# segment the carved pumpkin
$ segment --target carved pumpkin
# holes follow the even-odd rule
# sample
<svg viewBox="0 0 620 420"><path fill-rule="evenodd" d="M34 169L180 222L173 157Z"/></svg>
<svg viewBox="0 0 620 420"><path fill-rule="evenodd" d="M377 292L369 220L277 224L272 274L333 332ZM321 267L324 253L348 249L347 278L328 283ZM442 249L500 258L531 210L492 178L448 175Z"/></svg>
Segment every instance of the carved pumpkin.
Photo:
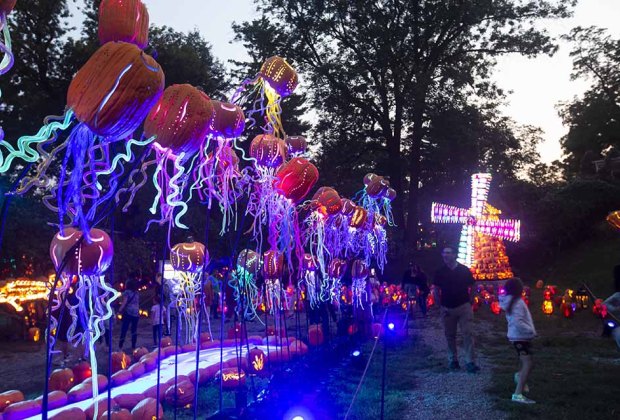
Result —
<svg viewBox="0 0 620 420"><path fill-rule="evenodd" d="M229 339L233 339L233 346L235 346L236 345L235 340L244 340L245 336L247 336L247 332L245 326L239 322L235 322L235 325L228 330L227 334L227 338Z"/></svg>
<svg viewBox="0 0 620 420"><path fill-rule="evenodd" d="M121 351L117 351L112 353L112 373L115 373L123 369L127 369L131 364L132 360L128 355Z"/></svg>
<svg viewBox="0 0 620 420"><path fill-rule="evenodd" d="M620 211L616 211L609 213L606 219L609 224L614 228L618 230L620 230Z"/></svg>
<svg viewBox="0 0 620 420"><path fill-rule="evenodd" d="M316 183L319 177L319 173L316 167L306 159L300 157L296 157L291 160L281 165L276 174L278 181L276 181L276 187L286 198L290 199L293 203L297 203L303 200Z"/></svg>
<svg viewBox="0 0 620 420"><path fill-rule="evenodd" d="M52 391L48 393L48 410L52 410L66 405L68 401L68 397L66 393L62 391ZM42 404L43 396L39 396L34 400L40 405Z"/></svg>
<svg viewBox="0 0 620 420"><path fill-rule="evenodd" d="M305 154L307 149L307 142L305 136L288 136L284 138L287 147L288 157L291 158L301 156Z"/></svg>
<svg viewBox="0 0 620 420"><path fill-rule="evenodd" d="M98 35L101 46L110 41L121 41L133 44L144 50L148 43L149 14L146 6L139 0L102 0L99 7L99 18Z"/></svg>
<svg viewBox="0 0 620 420"><path fill-rule="evenodd" d="M267 359L265 354L260 348L254 347L249 351L248 355L247 368L247 372L251 374L257 374L264 371Z"/></svg>
<svg viewBox="0 0 620 420"><path fill-rule="evenodd" d="M255 251L247 249L243 249L239 254L237 258L237 267L241 268L251 275L255 275L258 271L260 266L260 260L259 256ZM206 341L210 340L210 335Z"/></svg>
<svg viewBox="0 0 620 420"><path fill-rule="evenodd" d="M92 242L88 243L86 239L82 241L79 247L73 250L71 255L67 259L63 272L69 276L76 275L98 275L107 270L113 258L113 245L111 240L107 233L101 230L93 228L90 231ZM72 227L64 228L64 235L59 232L54 236L50 245L50 255L56 269L60 267L66 255L82 236L82 231Z"/></svg>
<svg viewBox="0 0 620 420"><path fill-rule="evenodd" d="M140 347L140 348L135 349L132 354L133 360L135 362L140 361L141 358L145 355L149 353L148 349L144 347Z"/></svg>
<svg viewBox="0 0 620 420"><path fill-rule="evenodd" d="M69 408L49 417L50 420L86 420L86 415L83 410L77 407Z"/></svg>
<svg viewBox="0 0 620 420"><path fill-rule="evenodd" d="M175 404L175 398L177 407L182 407L194 402L195 389L194 385L188 380L184 380L186 381L177 382L177 387L175 388L174 384L168 388L165 392L165 400L168 404L173 405Z"/></svg>
<svg viewBox="0 0 620 420"><path fill-rule="evenodd" d="M342 209L343 204L341 199L339 195L336 190L330 187L320 187L316 192L313 197L313 199L316 203L318 207L317 210L325 216L332 216L338 214Z"/></svg>
<svg viewBox="0 0 620 420"><path fill-rule="evenodd" d="M14 403L7 407L2 413L2 420L16 420L25 419L39 414L42 412L42 408L40 404L33 400L23 401Z"/></svg>
<svg viewBox="0 0 620 420"><path fill-rule="evenodd" d="M389 182L383 177L372 173L368 173L364 178L365 189L367 194L371 197L376 198L386 195L390 186Z"/></svg>
<svg viewBox="0 0 620 420"><path fill-rule="evenodd" d="M243 370L236 367L230 367L222 369L216 376L222 381L222 388L228 390L237 388L241 386L245 385L246 378L246 374Z"/></svg>
<svg viewBox="0 0 620 420"><path fill-rule="evenodd" d="M81 383L92 376L92 372L90 364L86 361L82 361L74 366L72 370L74 375L75 383L77 384Z"/></svg>
<svg viewBox="0 0 620 420"><path fill-rule="evenodd" d="M356 206L351 217L349 222L349 226L353 228L360 228L364 226L368 217L368 212L364 208L360 206Z"/></svg>
<svg viewBox="0 0 620 420"><path fill-rule="evenodd" d="M368 276L369 271L368 270L368 266L365 262L365 261L358 259L357 259L353 261L352 268L352 278L357 280L366 279Z"/></svg>
<svg viewBox="0 0 620 420"><path fill-rule="evenodd" d="M272 168L274 169L280 166L284 162L286 153L286 146L282 140L270 134L262 134L255 137L250 144L250 156L256 160L256 166L261 167Z"/></svg>
<svg viewBox="0 0 620 420"><path fill-rule="evenodd" d="M346 261L338 258L333 258L330 262L328 266L328 276L333 279L342 279L346 271L347 265Z"/></svg>
<svg viewBox="0 0 620 420"><path fill-rule="evenodd" d="M17 0L0 0L0 14L7 16L14 8L16 4Z"/></svg>
<svg viewBox="0 0 620 420"><path fill-rule="evenodd" d="M97 50L74 77L68 89L67 104L75 113L78 120L86 124L98 136L122 138L132 134L139 126L163 92L164 84L164 74L158 63L151 57L132 44L121 42L109 42Z"/></svg>
<svg viewBox="0 0 620 420"><path fill-rule="evenodd" d="M341 213L346 216L350 216L354 213L357 206L356 205L353 201L352 201L348 199L344 198L340 200L342 205Z"/></svg>
<svg viewBox="0 0 620 420"><path fill-rule="evenodd" d="M170 149L175 155L183 152L190 155L198 151L204 138L206 137L213 114L213 106L209 97L203 92L188 84L178 84L166 88L158 103L152 108L147 117L144 126L144 134L148 137L157 136L156 141L161 147Z"/></svg>
<svg viewBox="0 0 620 420"><path fill-rule="evenodd" d="M238 137L242 134L245 127L245 116L242 109L238 106L234 104L212 100L213 110L213 116L209 128L208 133L216 137L230 138L234 138Z"/></svg>
<svg viewBox="0 0 620 420"><path fill-rule="evenodd" d="M308 332L308 341L311 346L317 346L322 344L324 340L324 336L323 333L322 328L320 325L316 324L317 325L310 325Z"/></svg>
<svg viewBox="0 0 620 420"><path fill-rule="evenodd" d="M53 371L50 377L49 382L49 389L53 391L59 391L68 392L75 384L74 374L72 370L68 368L62 369L57 369Z"/></svg>
<svg viewBox="0 0 620 420"><path fill-rule="evenodd" d="M265 279L278 279L282 276L284 263L283 255L280 251L270 250L263 253L263 263L262 265L263 275Z"/></svg>
<svg viewBox="0 0 620 420"><path fill-rule="evenodd" d="M171 263L175 270L194 273L201 271L205 263L208 262L209 255L204 245L198 242L192 242L190 243L179 243L172 247L170 255Z"/></svg>
<svg viewBox="0 0 620 420"><path fill-rule="evenodd" d="M553 312L553 302L550 300L544 300L542 305L542 309L543 313L547 315L551 315Z"/></svg>
<svg viewBox="0 0 620 420"><path fill-rule="evenodd" d="M294 68L283 58L276 56L272 56L264 62L260 70L260 74L265 81L282 97L287 97L294 91L298 84L298 75Z"/></svg>
<svg viewBox="0 0 620 420"><path fill-rule="evenodd" d="M133 420L140 420L157 418L162 419L164 418L164 414L163 407L153 398L146 398L139 403L133 408L131 412Z"/></svg>
<svg viewBox="0 0 620 420"><path fill-rule="evenodd" d="M231 168L234 174L239 174L239 164L240 160L235 151L230 145L223 145L220 151L218 160L216 162L215 169L216 175L220 176L225 173Z"/></svg>
<svg viewBox="0 0 620 420"><path fill-rule="evenodd" d="M0 393L0 412L4 411L8 406L15 403L24 401L24 396L22 392L17 390L12 390Z"/></svg>

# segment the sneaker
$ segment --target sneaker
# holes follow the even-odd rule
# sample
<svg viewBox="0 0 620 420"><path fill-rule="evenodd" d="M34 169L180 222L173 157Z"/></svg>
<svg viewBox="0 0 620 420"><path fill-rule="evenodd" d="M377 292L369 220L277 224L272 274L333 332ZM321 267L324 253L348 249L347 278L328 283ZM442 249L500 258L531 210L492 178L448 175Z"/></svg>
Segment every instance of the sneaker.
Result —
<svg viewBox="0 0 620 420"><path fill-rule="evenodd" d="M470 362L471 363L467 363L466 368L468 373L476 373L480 371L480 368L476 365L475 364Z"/></svg>
<svg viewBox="0 0 620 420"><path fill-rule="evenodd" d="M449 363L449 369L452 370L458 370L460 369L460 365L459 365L458 361L453 361Z"/></svg>
<svg viewBox="0 0 620 420"><path fill-rule="evenodd" d="M526 397L522 394L513 394L512 397L512 401L524 404L535 404L535 401L530 399Z"/></svg>
<svg viewBox="0 0 620 420"><path fill-rule="evenodd" d="M518 372L514 374L514 380L515 384L518 384L519 378L519 372ZM523 387L523 392L525 393L529 393L529 387L526 383Z"/></svg>

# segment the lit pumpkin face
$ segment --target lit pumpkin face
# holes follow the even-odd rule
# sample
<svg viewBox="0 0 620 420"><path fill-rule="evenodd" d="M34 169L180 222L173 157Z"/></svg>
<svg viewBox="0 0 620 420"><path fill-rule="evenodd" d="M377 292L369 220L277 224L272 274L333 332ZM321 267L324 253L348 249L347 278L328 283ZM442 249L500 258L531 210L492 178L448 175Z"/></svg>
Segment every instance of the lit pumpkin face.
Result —
<svg viewBox="0 0 620 420"><path fill-rule="evenodd" d="M301 156L305 154L307 149L307 139L303 136L287 136L285 139L285 144L286 142L288 156L289 158Z"/></svg>
<svg viewBox="0 0 620 420"><path fill-rule="evenodd" d="M387 218L381 214L375 213L374 218L375 216L375 224L382 227L385 227L387 223Z"/></svg>
<svg viewBox="0 0 620 420"><path fill-rule="evenodd" d="M547 315L551 315L553 312L553 302L550 300L544 300L542 305L542 309L543 313Z"/></svg>
<svg viewBox="0 0 620 420"><path fill-rule="evenodd" d="M313 187L319 178L319 174L317 169L314 165L304 158L296 157L282 165L278 170L276 174L278 179L275 186L282 194L286 198L290 199L293 203L297 203L304 199L308 193Z"/></svg>
<svg viewBox="0 0 620 420"><path fill-rule="evenodd" d="M365 262L365 261L358 259L357 259L353 261L353 262L351 270L352 270L352 278L355 279L360 280L364 279L368 277L368 266Z"/></svg>
<svg viewBox="0 0 620 420"><path fill-rule="evenodd" d="M294 91L298 84L298 76L296 70L284 59L278 56L274 56L267 59L263 64L260 70L260 75L269 85L273 89L282 97L287 97Z"/></svg>
<svg viewBox="0 0 620 420"><path fill-rule="evenodd" d="M270 134L263 134L255 137L250 144L250 154L252 158L256 159L256 165L259 167L272 168L274 169L278 167L284 162L286 153L286 146L282 140Z"/></svg>
<svg viewBox="0 0 620 420"><path fill-rule="evenodd" d="M283 253L273 250L268 250L263 255L263 274L264 278L269 280L278 279L282 276L284 263Z"/></svg>
<svg viewBox="0 0 620 420"><path fill-rule="evenodd" d="M353 228L360 228L364 226L368 217L368 212L364 208L360 206L356 206L352 214L349 222L349 226Z"/></svg>
<svg viewBox="0 0 620 420"><path fill-rule="evenodd" d="M241 386L245 385L246 379L246 375L243 369L238 369L237 367L223 368L217 375L222 382L222 387L228 390L237 388Z"/></svg>
<svg viewBox="0 0 620 420"><path fill-rule="evenodd" d="M264 352L258 348L255 347L250 350L248 354L248 358L247 369L248 373L252 374L256 374L260 373L264 371L267 358L266 357Z"/></svg>
<svg viewBox="0 0 620 420"><path fill-rule="evenodd" d="M17 0L0 0L0 14L7 15L14 9Z"/></svg>
<svg viewBox="0 0 620 420"><path fill-rule="evenodd" d="M178 381L177 386L173 384L165 391L165 400L168 404L172 405L176 405L177 407L181 407L185 406L194 402L195 391L195 387L188 379Z"/></svg>
<svg viewBox="0 0 620 420"><path fill-rule="evenodd" d="M111 41L121 41L133 44L144 50L148 43L149 14L146 6L139 0L102 0L99 7L98 35L101 45Z"/></svg>
<svg viewBox="0 0 620 420"><path fill-rule="evenodd" d="M200 271L209 258L209 254L204 245L198 242L193 242L189 243L179 243L172 247L170 255L171 263L175 270L193 273Z"/></svg>
<svg viewBox="0 0 620 420"><path fill-rule="evenodd" d="M72 252L67 258L63 271L67 275L99 275L106 271L112 261L114 252L112 241L106 232L98 229L91 229L90 234L92 243L88 243L85 238L76 249L72 249L83 235L82 231L72 227L64 228L64 235L59 232L53 237L50 247L50 256L57 270L59 268L68 252Z"/></svg>
<svg viewBox="0 0 620 420"><path fill-rule="evenodd" d="M355 203L349 199L344 198L342 199L341 200L342 208L341 213L346 216L352 216L355 211L356 207L357 207Z"/></svg>
<svg viewBox="0 0 620 420"><path fill-rule="evenodd" d="M330 187L321 187L316 192L313 197L313 201L315 201L317 205L317 210L325 216L332 216L338 214L342 209L342 202L340 197L336 190Z"/></svg>
<svg viewBox="0 0 620 420"><path fill-rule="evenodd" d="M260 267L260 259L259 254L252 250L244 249L239 254L237 258L237 266L244 269L247 272L251 274L257 274Z"/></svg>
<svg viewBox="0 0 620 420"><path fill-rule="evenodd" d="M305 253L303 258L302 261L302 270L305 272L312 271L312 272L316 271L318 266L317 261L315 257L308 253Z"/></svg>
<svg viewBox="0 0 620 420"><path fill-rule="evenodd" d="M338 258L334 258L328 265L328 274L330 278L335 279L342 279L346 271L347 265L346 261Z"/></svg>
<svg viewBox="0 0 620 420"><path fill-rule="evenodd" d="M164 89L164 74L158 63L151 57L132 44L121 42L109 42L98 49L74 77L68 89L67 104L75 113L77 119L87 125L92 132L103 137L121 138L131 135L140 125L149 111L159 99Z"/></svg>
<svg viewBox="0 0 620 420"><path fill-rule="evenodd" d="M618 230L620 230L620 211L614 211L609 214L606 219L609 224L614 228Z"/></svg>
<svg viewBox="0 0 620 420"><path fill-rule="evenodd" d="M245 116L241 107L234 104L212 100L213 110L213 117L209 129L209 133L215 137L232 138L238 137L242 134L245 127Z"/></svg>
<svg viewBox="0 0 620 420"><path fill-rule="evenodd" d="M213 113L213 106L208 96L189 84L181 84L168 87L159 101L148 115L144 125L144 133L146 137L157 136L156 141L161 147L170 149L173 153L177 154L182 152L192 154L198 150L203 140L206 136Z"/></svg>

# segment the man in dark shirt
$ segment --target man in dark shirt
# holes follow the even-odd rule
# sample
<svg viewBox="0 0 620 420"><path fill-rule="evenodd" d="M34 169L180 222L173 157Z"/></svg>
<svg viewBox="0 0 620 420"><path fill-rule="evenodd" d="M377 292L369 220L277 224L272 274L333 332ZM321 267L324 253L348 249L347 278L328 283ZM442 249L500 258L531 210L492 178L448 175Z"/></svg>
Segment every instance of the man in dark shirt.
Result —
<svg viewBox="0 0 620 420"><path fill-rule="evenodd" d="M471 305L470 288L473 289L474 279L469 269L463 265L457 262L457 255L454 247L445 247L442 252L444 266L436 272L433 283L439 291L438 301L441 306L441 316L448 347L449 365L450 369L459 369L456 341L457 325L459 326L463 337L467 371L474 374L480 369L475 363L474 341L472 335L473 310Z"/></svg>

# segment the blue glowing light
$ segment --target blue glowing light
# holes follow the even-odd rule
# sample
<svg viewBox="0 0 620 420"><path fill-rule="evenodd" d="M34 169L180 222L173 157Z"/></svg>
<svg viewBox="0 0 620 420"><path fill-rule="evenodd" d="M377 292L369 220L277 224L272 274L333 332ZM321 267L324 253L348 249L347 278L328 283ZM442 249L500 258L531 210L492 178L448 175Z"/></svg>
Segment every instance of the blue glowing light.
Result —
<svg viewBox="0 0 620 420"><path fill-rule="evenodd" d="M388 323L388 329L393 331L395 327L395 324L393 322L389 322L391 323Z"/></svg>
<svg viewBox="0 0 620 420"><path fill-rule="evenodd" d="M612 320L611 320L607 321L607 323L608 327L613 328L617 327L616 326L615 322Z"/></svg>
<svg viewBox="0 0 620 420"><path fill-rule="evenodd" d="M299 415L297 415L290 420L304 420L304 417Z"/></svg>
<svg viewBox="0 0 620 420"><path fill-rule="evenodd" d="M361 353L359 350L356 350L352 352L352 356L355 357L359 357Z"/></svg>

